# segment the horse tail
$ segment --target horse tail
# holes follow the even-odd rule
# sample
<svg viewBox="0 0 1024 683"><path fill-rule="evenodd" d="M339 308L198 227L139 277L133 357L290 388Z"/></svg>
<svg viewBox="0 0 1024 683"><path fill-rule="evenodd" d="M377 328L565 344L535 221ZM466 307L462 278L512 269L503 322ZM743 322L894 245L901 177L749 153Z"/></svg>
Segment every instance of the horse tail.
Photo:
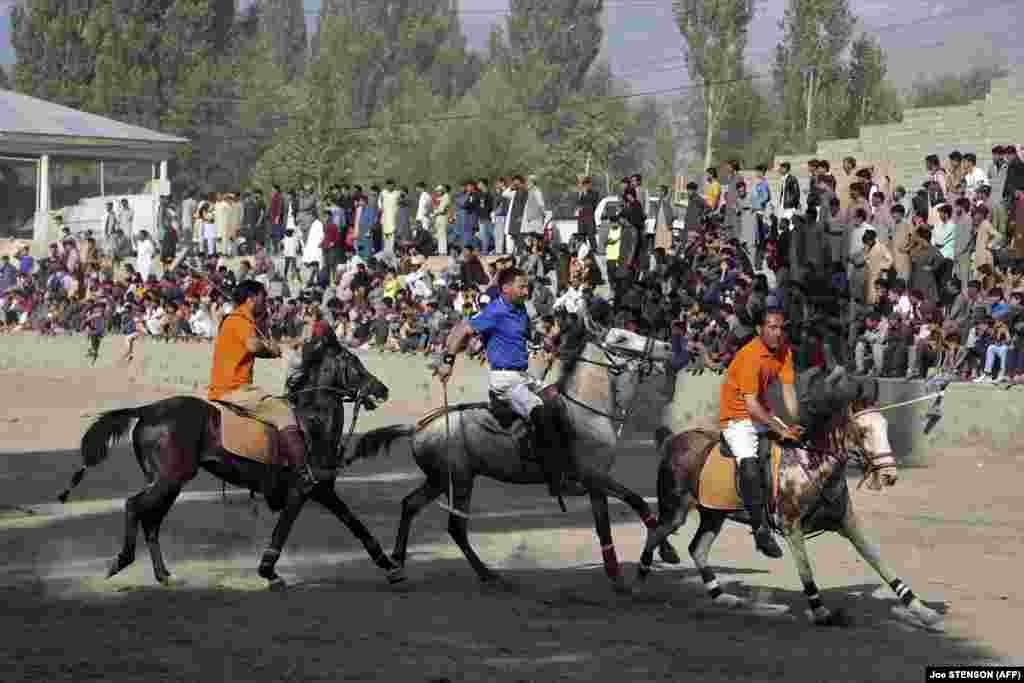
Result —
<svg viewBox="0 0 1024 683"><path fill-rule="evenodd" d="M381 455L382 450L386 456L390 454L391 445L395 440L406 437L411 437L416 431L416 427L409 425L392 425L367 432L362 437L356 447L353 455L343 462L346 466L359 460L372 458Z"/></svg>
<svg viewBox="0 0 1024 683"><path fill-rule="evenodd" d="M80 450L84 464L74 474L68 487L59 494L58 498L62 503L66 503L72 491L83 479L87 469L103 462L109 455L110 448L118 443L130 429L133 421L143 417L142 408L131 408L111 411L101 414L87 430L82 438Z"/></svg>

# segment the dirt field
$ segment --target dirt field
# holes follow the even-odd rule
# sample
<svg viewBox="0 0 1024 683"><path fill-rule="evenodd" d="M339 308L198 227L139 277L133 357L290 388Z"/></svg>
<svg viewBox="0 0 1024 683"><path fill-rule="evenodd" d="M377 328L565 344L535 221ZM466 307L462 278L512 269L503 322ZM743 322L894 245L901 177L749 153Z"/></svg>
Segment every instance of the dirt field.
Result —
<svg viewBox="0 0 1024 683"><path fill-rule="evenodd" d="M508 586L483 590L445 531L446 517L436 506L427 509L414 528L406 585L391 589L351 536L320 508L305 509L278 568L293 585L284 593L268 592L254 570L274 520L265 508L255 513L246 493L231 491L223 504L219 484L203 473L188 488L164 523L163 548L178 585L156 587L143 542L135 565L111 581L102 579L106 564L121 546L123 499L140 488L141 477L129 452L122 447L87 477L67 506L54 501L79 463L76 448L89 412L159 398L166 393L131 383L107 371L0 371L0 588L4 642L0 680L7 681L611 681L916 681L928 664L1024 660L1019 627L1024 595L1017 583L1024 530L1024 499L1019 495L1022 455L962 449L932 453L930 466L904 470L896 488L881 494L861 490L853 497L891 564L926 602L946 615L945 633L926 632L905 620L893 595L842 539L828 535L810 543L817 575L827 605L844 608L854 620L848 629L818 629L808 625L800 583L790 560L773 561L755 555L747 531L727 526L712 555L726 590L751 598L755 606L727 611L710 606L685 550L695 527L695 515L674 540L685 561L677 568L662 567L630 596L614 596L604 576L589 510L583 500L570 500L567 515L537 487L511 487L481 481L476 489L471 536L483 558L504 572ZM338 483L339 492L387 547L392 543L401 500L420 480L404 445L391 456L346 471ZM628 433L615 475L645 496L654 496L655 464L648 433ZM644 528L622 505L613 506L615 542L632 580ZM372 422L406 422L416 417L394 385L391 401Z"/></svg>

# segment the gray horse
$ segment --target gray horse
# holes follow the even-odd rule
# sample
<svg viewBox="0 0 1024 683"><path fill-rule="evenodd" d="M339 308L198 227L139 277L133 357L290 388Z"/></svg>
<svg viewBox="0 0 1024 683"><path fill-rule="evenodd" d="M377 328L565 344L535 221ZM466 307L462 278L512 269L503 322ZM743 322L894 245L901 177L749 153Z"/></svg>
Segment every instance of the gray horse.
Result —
<svg viewBox="0 0 1024 683"><path fill-rule="evenodd" d="M565 361L560 382L543 390L545 401L561 403L570 473L589 494L606 573L617 591L627 591L612 540L607 501L609 495L625 502L640 516L649 530L658 524L643 498L611 478L620 427L630 416L639 384L655 363L666 361L672 355L669 345L619 328L605 333L585 332L575 345L565 342L576 349ZM386 451L397 438L410 437L413 456L427 480L404 499L393 558L400 566L404 566L410 529L414 517L426 506L443 494L449 495L449 533L483 582L495 582L499 577L478 556L468 541L467 522L474 480L479 475L512 484L542 484L548 480L542 466L521 449L522 422L498 419L487 404L466 404L437 410L423 417L415 426L390 426L365 434L350 462Z"/></svg>

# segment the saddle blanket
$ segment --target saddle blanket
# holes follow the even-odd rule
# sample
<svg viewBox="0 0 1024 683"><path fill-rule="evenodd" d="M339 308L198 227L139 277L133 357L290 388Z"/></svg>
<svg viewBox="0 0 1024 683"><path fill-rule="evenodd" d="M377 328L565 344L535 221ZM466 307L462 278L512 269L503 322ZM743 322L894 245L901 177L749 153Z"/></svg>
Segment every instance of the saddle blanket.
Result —
<svg viewBox="0 0 1024 683"><path fill-rule="evenodd" d="M698 501L701 506L711 509L726 511L739 511L744 509L742 498L737 489L736 474L736 466L734 458L721 455L721 445L716 443L707 458L701 472L698 493ZM776 442L771 445L771 489L768 496L769 508L774 507L773 503L779 495L779 473L782 456L782 449Z"/></svg>
<svg viewBox="0 0 1024 683"><path fill-rule="evenodd" d="M266 465L278 463L277 450L276 427L258 419L240 415L228 406L213 404L217 407L220 415L220 429L221 447L226 451L238 457L259 462Z"/></svg>

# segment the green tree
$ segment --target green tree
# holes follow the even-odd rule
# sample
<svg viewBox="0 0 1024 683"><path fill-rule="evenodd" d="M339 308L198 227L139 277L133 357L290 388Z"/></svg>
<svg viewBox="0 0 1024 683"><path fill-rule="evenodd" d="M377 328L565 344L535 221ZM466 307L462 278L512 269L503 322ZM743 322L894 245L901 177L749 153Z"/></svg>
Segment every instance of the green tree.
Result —
<svg viewBox="0 0 1024 683"><path fill-rule="evenodd" d="M288 82L302 75L305 66L308 49L308 42L304 9L302 0L258 0L253 6L258 8L259 27L265 38L275 68L283 72Z"/></svg>
<svg viewBox="0 0 1024 683"><path fill-rule="evenodd" d="M447 96L460 96L475 80L473 69L479 73L480 61L470 56L466 50L456 4L451 0L384 0L369 2L362 0L325 0L321 6L320 27L314 41L313 51L317 56L337 37L325 28L325 20L331 17L346 18L350 23L366 51L366 59L353 70L352 91L354 120L361 124L368 123L375 114L381 111L399 94L401 74L407 69L433 83L435 92Z"/></svg>
<svg viewBox="0 0 1024 683"><path fill-rule="evenodd" d="M673 189L676 172L677 147L675 134L671 120L664 119L655 130L654 153L654 184L663 184Z"/></svg>
<svg viewBox="0 0 1024 683"><path fill-rule="evenodd" d="M583 88L588 72L600 52L603 38L602 18L604 7L604 0L510 0L510 12L503 30L493 32L491 44L492 61L499 63L506 72L506 77L521 94L520 104L533 110L551 113L557 111L563 98L572 97Z"/></svg>
<svg viewBox="0 0 1024 683"><path fill-rule="evenodd" d="M858 137L860 126L872 124L887 123L897 120L901 113L898 95L893 87L885 81L887 65L884 52L876 40L864 33L851 44L849 65L847 71L846 113L839 121L835 133L837 137Z"/></svg>
<svg viewBox="0 0 1024 683"><path fill-rule="evenodd" d="M687 67L691 81L700 85L700 92L703 108L704 141L703 148L705 165L710 165L714 150L715 138L720 124L732 103L733 89L742 72L744 54L749 38L749 27L754 14L753 0L673 0L673 11L677 25L686 45L685 53Z"/></svg>
<svg viewBox="0 0 1024 683"><path fill-rule="evenodd" d="M782 39L776 48L773 70L775 90L781 100L780 120L790 151L811 150L822 133L834 130L836 121L845 114L846 94L846 74L843 58L850 44L856 19L849 8L849 0L788 0L781 24Z"/></svg>
<svg viewBox="0 0 1024 683"><path fill-rule="evenodd" d="M355 29L351 20L345 17L326 17L320 31L328 30L333 40L322 42L320 51L309 65L300 84L290 94L287 126L276 137L273 145L264 152L253 170L252 179L258 186L267 187L274 183L289 184L312 182L320 192L329 184L342 179L345 169L353 166L367 139L353 130L353 77L360 64L364 62L371 48Z"/></svg>
<svg viewBox="0 0 1024 683"><path fill-rule="evenodd" d="M992 80L1007 77L1009 73L1005 66L995 65L988 65L973 68L961 74L946 74L930 77L920 74L913 83L907 104L911 107L936 107L964 105L975 99L983 98L990 90Z"/></svg>

